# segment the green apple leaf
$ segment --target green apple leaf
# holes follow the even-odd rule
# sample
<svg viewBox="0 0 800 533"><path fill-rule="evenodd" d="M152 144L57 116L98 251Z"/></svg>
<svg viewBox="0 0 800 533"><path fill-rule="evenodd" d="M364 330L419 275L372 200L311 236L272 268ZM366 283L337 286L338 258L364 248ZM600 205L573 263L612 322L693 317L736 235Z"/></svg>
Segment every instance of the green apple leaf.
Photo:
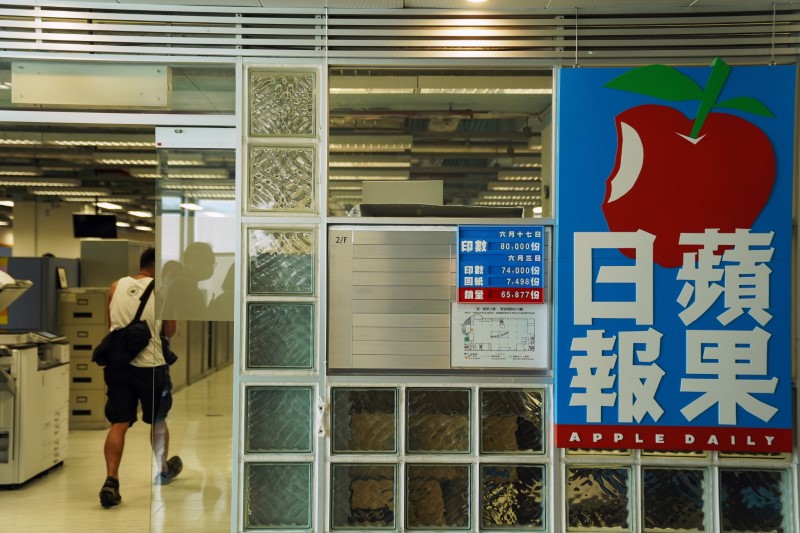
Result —
<svg viewBox="0 0 800 533"><path fill-rule="evenodd" d="M721 108L732 109L747 112L758 115L773 118L776 117L763 103L751 97L744 96L729 99L714 105L714 108Z"/></svg>
<svg viewBox="0 0 800 533"><path fill-rule="evenodd" d="M641 94L669 101L701 100L704 95L704 90L690 78L676 69L665 65L654 64L637 68L626 72L605 84L604 87Z"/></svg>

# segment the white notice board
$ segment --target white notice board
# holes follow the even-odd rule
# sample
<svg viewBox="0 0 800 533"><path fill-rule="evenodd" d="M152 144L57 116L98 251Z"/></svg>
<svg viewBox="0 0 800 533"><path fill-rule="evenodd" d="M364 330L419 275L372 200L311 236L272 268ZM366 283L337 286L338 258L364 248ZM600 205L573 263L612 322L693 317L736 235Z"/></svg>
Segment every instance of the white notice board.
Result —
<svg viewBox="0 0 800 533"><path fill-rule="evenodd" d="M451 367L548 369L549 330L547 306L504 303L482 305L453 303L451 313Z"/></svg>

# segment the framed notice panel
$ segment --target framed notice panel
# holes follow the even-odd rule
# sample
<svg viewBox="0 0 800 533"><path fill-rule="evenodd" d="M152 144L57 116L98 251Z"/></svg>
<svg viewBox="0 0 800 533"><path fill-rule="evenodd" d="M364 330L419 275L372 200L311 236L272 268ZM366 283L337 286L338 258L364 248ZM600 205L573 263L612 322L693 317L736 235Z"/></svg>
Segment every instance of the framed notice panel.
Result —
<svg viewBox="0 0 800 533"><path fill-rule="evenodd" d="M675 68L657 64L633 69L563 69L559 75L557 193L556 444L567 448L627 448L753 452L792 452L791 296L792 212L795 130L795 66L730 66L716 58L709 67Z"/></svg>
<svg viewBox="0 0 800 533"><path fill-rule="evenodd" d="M538 226L373 226L341 225L330 227L328 233L328 369L334 372L390 371L397 372L457 372L461 369L493 368L517 371L550 369L550 320L552 309L546 294L548 290L545 265L549 259L549 228ZM458 303L459 292L463 295L466 303Z"/></svg>

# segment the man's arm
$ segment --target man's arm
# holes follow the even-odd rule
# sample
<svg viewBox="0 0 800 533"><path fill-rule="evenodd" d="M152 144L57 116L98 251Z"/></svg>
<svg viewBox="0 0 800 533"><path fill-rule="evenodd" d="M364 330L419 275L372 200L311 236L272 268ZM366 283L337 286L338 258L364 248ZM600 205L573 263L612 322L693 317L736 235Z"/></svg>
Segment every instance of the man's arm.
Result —
<svg viewBox="0 0 800 533"><path fill-rule="evenodd" d="M106 316L107 324L110 328L111 323L110 314L110 307L113 296L117 285L117 281L114 281L110 287L107 295Z"/></svg>
<svg viewBox="0 0 800 533"><path fill-rule="evenodd" d="M163 334L167 337L171 337L175 334L177 327L176 320L162 320L162 330Z"/></svg>

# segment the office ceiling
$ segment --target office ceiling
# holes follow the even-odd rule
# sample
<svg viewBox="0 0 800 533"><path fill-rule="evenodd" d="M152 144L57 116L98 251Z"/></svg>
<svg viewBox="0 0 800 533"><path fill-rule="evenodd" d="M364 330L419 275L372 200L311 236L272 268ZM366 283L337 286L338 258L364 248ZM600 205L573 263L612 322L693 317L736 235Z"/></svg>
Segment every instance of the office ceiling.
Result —
<svg viewBox="0 0 800 533"><path fill-rule="evenodd" d="M361 200L361 183L370 179L442 179L445 183L445 203L463 204L499 202L513 193L532 199L529 207L536 207L547 192L543 183L502 184L516 174L526 174L517 181L535 181L542 169L542 129L549 123L551 73L489 71L398 71L359 69L332 72L328 125L330 129L330 214L342 215ZM157 182L176 179L175 187L195 182L194 197L202 190L231 196L236 164L231 154L156 152L153 129L133 126L80 127L0 124L0 179L0 186L0 197L39 198L54 202L74 201L60 192L77 186L97 193L81 199L84 204L105 198L130 210L154 210ZM629 0L489 0L481 5L458 0L171 0L171 4L264 7L409 8L522 9L619 8L621 13L654 9L723 6L772 11L773 3L761 0ZM214 67L172 66L173 113L233 114L235 106L234 69L228 64ZM746 25L747 33L731 23L731 37L722 34L714 39L739 43L739 35L751 35L760 55L765 55L764 42L792 47L793 35L768 36L769 26L755 21L762 34ZM613 28L605 33L619 41L600 36L592 42L599 52L637 55L622 46L621 30ZM0 64L0 109L21 109L10 97L10 63ZM392 57L396 62L402 46L414 47L418 58L426 54L413 39L414 29L400 29L399 33L412 34L410 42L391 35L398 43ZM61 180L62 189L38 194L26 179ZM524 53L524 47L542 46L534 42L512 42L508 53ZM527 77L526 86L540 91L515 91L515 82ZM146 37L121 35L119 43L138 42ZM165 6L162 0L138 0L126 2ZM368 45L368 37L358 41L358 47ZM436 42L440 49L451 45L446 41ZM675 26L669 19L659 27ZM368 55L383 64L382 56ZM55 40L67 38L60 34L51 36ZM358 35L367 35L370 25ZM710 57L704 48L701 57Z"/></svg>
<svg viewBox="0 0 800 533"><path fill-rule="evenodd" d="M167 0L82 0L100 3L134 4L163 6L167 4L189 6L292 8L375 9L504 9L512 10L523 9L549 9L558 10L578 8L583 9L604 8L625 8L638 10L660 8L682 8L718 6L727 7L745 6L749 8L761 7L771 7L775 2L768 0L487 0L480 2L465 0ZM778 2L784 4L799 3L795 0Z"/></svg>

